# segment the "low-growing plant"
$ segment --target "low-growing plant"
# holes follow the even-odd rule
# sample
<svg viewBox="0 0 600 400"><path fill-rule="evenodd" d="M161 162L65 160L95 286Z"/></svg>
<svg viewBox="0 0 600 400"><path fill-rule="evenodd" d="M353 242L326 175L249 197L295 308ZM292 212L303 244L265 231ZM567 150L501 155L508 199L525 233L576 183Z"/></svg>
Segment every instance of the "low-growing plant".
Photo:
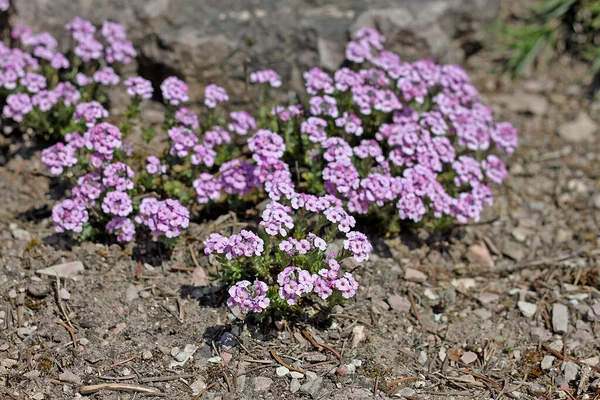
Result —
<svg viewBox="0 0 600 400"><path fill-rule="evenodd" d="M205 89L203 119L185 105L190 99L186 83L173 75L162 82L160 89L167 110L162 127L144 126L141 117L144 101L152 98L154 90L150 81L136 75L122 80L107 64L115 61L127 62L136 53L124 39L124 28L106 22L101 34L110 41L105 48L94 38L95 26L79 17L66 25L79 45L74 50L73 69L57 72L46 59L61 53L35 51L51 41L42 33L43 40L21 25L12 34L25 44L30 40L35 46L33 54L4 47L0 51L0 83L6 82L7 73L14 84L3 89L13 91L5 99L4 116L36 132L60 132L65 138L41 152L48 173L70 182L70 197L55 205L52 216L57 232L72 232L82 239L112 235L122 244L133 240L139 232L148 232L170 244L188 227L189 221L215 205L227 209L255 207L268 196L269 201L256 231L243 230L229 237L214 232L206 241L206 254L215 254L220 261L219 278L231 285L229 305L243 312L260 312L268 308L278 314L300 311L317 297L333 304L353 296L359 286L350 272L342 272L342 260L352 256L358 264L368 259L371 248L366 236L355 229L357 215L376 218L395 230L402 223L439 229L457 221L460 223L479 219L484 206L493 202L492 183L501 183L507 172L500 155L513 153L517 143L516 129L507 122L495 122L490 109L481 104L478 93L460 66L439 65L428 59L410 63L383 48L385 38L376 29L364 28L346 45L346 65L330 75L316 67L303 74L309 96L306 106L273 102L270 91L282 84L280 76L271 70L256 71L249 76L257 118L246 110L227 111L223 104L230 100L225 89L211 83ZM54 126L52 131L30 122L34 106L28 92L47 86L72 88L69 105L52 103L41 120ZM131 101L119 125L108 123L109 114L97 95L122 82ZM148 143L162 130L168 141L167 148L150 154L125 139L135 126ZM41 67L55 75L50 86L49 78L35 75ZM61 123L50 120L60 114Z"/></svg>
<svg viewBox="0 0 600 400"><path fill-rule="evenodd" d="M358 263L368 260L372 247L364 234L351 230L357 221L344 210L340 200L330 195L319 197L306 194L294 194L283 203L272 201L266 205L257 234L246 230L227 237L217 233L211 234L205 241L205 253L218 255L220 267L219 276L230 285L228 304L230 308L238 308L243 313L251 312L260 313L267 309L279 315L303 311L309 302L314 301L317 297L327 301L330 307L354 296L359 286L351 273L342 271L341 262L351 256ZM341 248L336 251L331 247L339 234L345 235Z"/></svg>
<svg viewBox="0 0 600 400"><path fill-rule="evenodd" d="M80 18L75 18L64 27L71 33L75 47L64 54L60 52L57 40L48 31L36 34L27 26L19 25L12 30L11 37L20 47L9 48L0 42L0 104L3 104L2 115L7 119L15 121L22 130L29 128L38 134L55 139L76 130L84 130L86 126L91 127L95 120L106 117L108 113L104 107L107 92L121 80L115 69L122 64L129 64L137 54L131 42L126 39L125 27L107 20L98 31L91 22Z"/></svg>

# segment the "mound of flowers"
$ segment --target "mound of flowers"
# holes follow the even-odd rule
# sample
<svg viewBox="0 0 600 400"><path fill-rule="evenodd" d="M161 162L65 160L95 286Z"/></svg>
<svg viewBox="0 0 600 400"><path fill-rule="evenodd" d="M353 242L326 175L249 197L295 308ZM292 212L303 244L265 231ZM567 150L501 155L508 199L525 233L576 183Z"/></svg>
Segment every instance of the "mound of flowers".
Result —
<svg viewBox="0 0 600 400"><path fill-rule="evenodd" d="M218 203L228 209L257 206L266 197L270 200L255 231L245 230L226 237L214 232L206 241L206 253L216 255L221 261L220 277L231 285L229 305L245 312L292 307L318 297L333 302L353 296L358 285L350 273L341 271L342 259L352 256L359 263L367 260L371 247L365 235L354 229L357 215L375 216L385 221L431 227L439 223L478 221L485 206L493 204L493 185L501 184L507 173L502 157L511 154L517 146L517 131L509 122L496 122L463 69L454 65L439 65L427 59L409 63L384 48L385 38L374 29L361 28L347 45L345 66L330 74L316 67L304 73L307 104L277 104L269 93L283 85L280 75L269 69L251 73L248 80L260 99L255 116L247 110L227 111L230 98L225 89L212 83L205 87L202 113L186 104L191 101L187 84L173 75L156 86L141 76L121 78L116 68L137 56L122 26L108 21L98 28L88 21L77 17L66 25L76 46L66 54L58 52L58 42L48 33L35 34L27 26L18 26L11 33L19 47L10 48L0 44L0 82L3 118L17 127L60 139L41 153L47 173L71 183L70 195L53 208L55 230L89 239L91 231L111 236L121 243L132 242L142 230L173 243L200 211ZM163 127L144 126L139 114L158 89L166 107ZM161 130L167 142L166 148L151 155L125 140L134 125L149 143ZM111 116L107 110L106 93L117 85L123 85L131 100L125 115ZM331 243L342 235L343 249L333 253Z"/></svg>

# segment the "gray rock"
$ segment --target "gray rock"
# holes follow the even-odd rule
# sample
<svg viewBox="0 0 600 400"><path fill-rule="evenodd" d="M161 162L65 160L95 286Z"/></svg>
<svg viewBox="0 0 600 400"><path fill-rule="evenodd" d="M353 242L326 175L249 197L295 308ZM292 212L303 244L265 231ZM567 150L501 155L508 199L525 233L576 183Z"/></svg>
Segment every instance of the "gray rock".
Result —
<svg viewBox="0 0 600 400"><path fill-rule="evenodd" d="M427 275L424 273L418 270L411 268L406 268L405 272L404 279L408 281L419 282L425 282L427 279Z"/></svg>
<svg viewBox="0 0 600 400"><path fill-rule="evenodd" d="M317 398L322 388L323 383L323 379L324 378L320 377L314 380L310 380L302 385L300 389L301 392L310 395L313 399Z"/></svg>
<svg viewBox="0 0 600 400"><path fill-rule="evenodd" d="M548 355L544 356L541 362L541 369L543 370L547 370L551 368L553 363L556 358L553 356Z"/></svg>
<svg viewBox="0 0 600 400"><path fill-rule="evenodd" d="M280 377L283 377L287 375L290 371L287 367L283 366L279 366L281 367L276 368L276 375Z"/></svg>
<svg viewBox="0 0 600 400"><path fill-rule="evenodd" d="M63 26L75 16L89 19L98 25L107 19L124 24L128 30L128 38L133 41L138 51L137 66L132 66L132 71L138 70L158 88L160 82L170 75L178 75L189 84L192 103L201 104L204 86L213 82L224 86L233 98L244 99L244 60L248 58L250 71L267 67L275 69L283 78L283 90L302 90L301 72L319 64L328 69L339 68L348 34L364 26L375 26L387 35L389 48L400 53L403 59L412 60L426 57L444 61L460 62L460 49L452 41L458 30L468 29L473 22L493 19L498 13L499 0L443 0L431 1L409 0L360 0L327 2L306 0L267 0L256 2L233 0L208 1L186 0L132 0L125 2L118 0L28 0L18 2L18 12L11 17L11 24L23 23L32 26L35 31L47 30L58 38L61 50L67 50L68 34Z"/></svg>
<svg viewBox="0 0 600 400"><path fill-rule="evenodd" d="M554 303L552 309L552 320L553 330L557 333L563 333L567 332L568 327L569 323L569 318L568 307L562 304L558 303Z"/></svg>
<svg viewBox="0 0 600 400"><path fill-rule="evenodd" d="M568 362L564 364L564 369L563 371L566 382L570 382L576 379L579 370L579 366L576 363L572 362Z"/></svg>
<svg viewBox="0 0 600 400"><path fill-rule="evenodd" d="M69 263L58 264L47 268L41 269L35 272L40 275L44 275L52 277L56 277L57 275L61 278L67 278L71 279L76 280L78 279L78 275L84 273L84 268L83 264L79 261L67 262Z"/></svg>
<svg viewBox="0 0 600 400"><path fill-rule="evenodd" d="M582 112L572 121L566 122L559 127L558 132L561 137L567 141L573 143L590 142L594 141L595 133L599 127L597 125L586 113Z"/></svg>
<svg viewBox="0 0 600 400"><path fill-rule="evenodd" d="M409 387L404 387L398 391L397 395L402 396L414 396L416 393L417 392L413 389Z"/></svg>
<svg viewBox="0 0 600 400"><path fill-rule="evenodd" d="M39 282L34 282L30 283L27 287L27 291L30 296L37 298L43 298L48 295L50 291L50 287L49 286L46 282L41 281Z"/></svg>
<svg viewBox="0 0 600 400"><path fill-rule="evenodd" d="M461 357L461 361L465 363L466 364L470 364L476 361L478 357L477 358L477 354L471 351L466 351Z"/></svg>
<svg viewBox="0 0 600 400"><path fill-rule="evenodd" d="M398 312L405 313L410 311L411 306L410 302L407 297L398 295L393 295L389 296L387 301L390 306L393 310Z"/></svg>
<svg viewBox="0 0 600 400"><path fill-rule="evenodd" d="M299 381L299 380L294 378L294 379L291 380L290 385L290 391L291 393L295 393L299 391L297 390L300 390L301 385Z"/></svg>
<svg viewBox="0 0 600 400"><path fill-rule="evenodd" d="M269 378L260 376L254 379L254 390L258 392L263 392L269 390L270 387L273 381Z"/></svg>
<svg viewBox="0 0 600 400"><path fill-rule="evenodd" d="M521 312L525 317L530 318L536 313L537 309L537 304L524 301L520 301L516 304Z"/></svg>
<svg viewBox="0 0 600 400"><path fill-rule="evenodd" d="M81 384L81 378L70 371L66 370L58 376L59 380L66 382L69 382L77 384Z"/></svg>
<svg viewBox="0 0 600 400"><path fill-rule="evenodd" d="M516 93L494 96L494 100L501 104L505 105L510 110L521 113L527 113L537 115L545 115L548 109L548 100L542 95L519 92L514 92Z"/></svg>
<svg viewBox="0 0 600 400"><path fill-rule="evenodd" d="M474 309L473 313L483 320L487 320L491 318L492 314L488 309L484 308L480 308L475 310Z"/></svg>

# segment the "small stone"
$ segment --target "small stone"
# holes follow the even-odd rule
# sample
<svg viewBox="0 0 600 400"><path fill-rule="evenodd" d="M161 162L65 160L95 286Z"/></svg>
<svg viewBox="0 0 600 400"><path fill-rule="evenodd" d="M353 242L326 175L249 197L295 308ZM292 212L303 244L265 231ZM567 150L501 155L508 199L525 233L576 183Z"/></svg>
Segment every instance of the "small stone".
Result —
<svg viewBox="0 0 600 400"><path fill-rule="evenodd" d="M259 376L254 379L254 390L258 392L268 391L273 381L270 378L266 377Z"/></svg>
<svg viewBox="0 0 600 400"><path fill-rule="evenodd" d="M439 298L439 297L432 289L428 288L427 287L424 291L424 295L430 300L438 300Z"/></svg>
<svg viewBox="0 0 600 400"><path fill-rule="evenodd" d="M600 359L598 356L595 356L581 360L584 364L586 364L590 366L595 366L599 364L600 363Z"/></svg>
<svg viewBox="0 0 600 400"><path fill-rule="evenodd" d="M480 308L473 311L473 313L481 319L483 320L487 320L491 318L492 314L488 309L484 308Z"/></svg>
<svg viewBox="0 0 600 400"><path fill-rule="evenodd" d="M471 351L467 351L462 355L461 360L463 362L466 364L470 364L476 361L478 357L477 358L477 354Z"/></svg>
<svg viewBox="0 0 600 400"><path fill-rule="evenodd" d="M226 347L231 348L236 346L237 344L237 340L234 335L230 332L224 332L221 336L217 342L218 345L222 347Z"/></svg>
<svg viewBox="0 0 600 400"><path fill-rule="evenodd" d="M409 387L404 387L397 392L397 395L404 397L408 397L413 396L416 394L416 391L413 389Z"/></svg>
<svg viewBox="0 0 600 400"><path fill-rule="evenodd" d="M498 301L499 299L499 295L495 293L488 292L484 292L475 298L483 305Z"/></svg>
<svg viewBox="0 0 600 400"><path fill-rule="evenodd" d="M483 245L473 245L469 247L466 255L467 259L471 262L482 266L490 269L494 268L495 265L493 260L487 247Z"/></svg>
<svg viewBox="0 0 600 400"><path fill-rule="evenodd" d="M511 241L505 241L503 249L503 254L515 261L521 261L525 256L525 252L524 248L520 245Z"/></svg>
<svg viewBox="0 0 600 400"><path fill-rule="evenodd" d="M71 372L67 370L66 370L58 376L59 380L66 382L72 382L70 383L80 384L81 380L78 376Z"/></svg>
<svg viewBox="0 0 600 400"><path fill-rule="evenodd" d="M359 344L365 340L366 338L366 330L365 326L360 325L356 325L352 330L353 337L352 338L352 348L357 348Z"/></svg>
<svg viewBox="0 0 600 400"><path fill-rule="evenodd" d="M579 366L576 363L572 362L566 362L564 366L564 371L563 371L566 382L570 382L576 379L579 370Z"/></svg>
<svg viewBox="0 0 600 400"><path fill-rule="evenodd" d="M196 380L190 385L193 394L196 394L202 390L206 387L206 384L201 378Z"/></svg>
<svg viewBox="0 0 600 400"><path fill-rule="evenodd" d="M406 268L404 279L408 281L419 282L425 282L427 279L427 275L420 271L412 268Z"/></svg>
<svg viewBox="0 0 600 400"><path fill-rule="evenodd" d="M557 359L553 356L547 355L542 358L541 365L540 365L542 370L547 370L551 368L555 359Z"/></svg>
<svg viewBox="0 0 600 400"><path fill-rule="evenodd" d="M519 309L523 315L524 316L528 318L530 318L534 316L537 310L537 304L524 301L519 301L517 304Z"/></svg>
<svg viewBox="0 0 600 400"><path fill-rule="evenodd" d="M476 287L476 281L472 278L461 278L459 279L453 279L451 282L452 285L460 291L464 292L468 291L468 290Z"/></svg>
<svg viewBox="0 0 600 400"><path fill-rule="evenodd" d="M23 339L28 336L29 336L34 332L37 330L37 326L30 326L28 327L24 327L16 329L16 332L19 337Z"/></svg>
<svg viewBox="0 0 600 400"><path fill-rule="evenodd" d="M516 92L511 94L506 94L495 96L495 100L499 103L504 105L511 110L520 113L528 113L536 115L543 115L547 112L549 104L547 98L543 95L520 92Z"/></svg>
<svg viewBox="0 0 600 400"><path fill-rule="evenodd" d="M302 385L300 389L302 392L309 395L314 399L318 398L318 396L322 388L323 383L323 379L324 378L320 377L314 380L310 381L309 381Z"/></svg>
<svg viewBox="0 0 600 400"><path fill-rule="evenodd" d="M280 377L283 377L287 375L290 371L287 367L283 366L279 366L281 367L276 368L276 375Z"/></svg>
<svg viewBox="0 0 600 400"><path fill-rule="evenodd" d="M542 327L535 327L531 329L530 333L531 339L535 342L544 341L544 342L549 340L553 337L552 336L551 332L546 329Z"/></svg>
<svg viewBox="0 0 600 400"><path fill-rule="evenodd" d="M36 393L31 397L32 399L33 400L42 400L44 399L44 395L41 393Z"/></svg>
<svg viewBox="0 0 600 400"><path fill-rule="evenodd" d="M27 231L21 228L19 228L15 226L14 229L12 228L13 224L11 224L11 232L13 237L18 240L26 241L28 242L32 240L32 238L31 234Z"/></svg>
<svg viewBox="0 0 600 400"><path fill-rule="evenodd" d="M50 291L50 287L45 283L47 282L40 281L38 282L34 282L30 283L27 287L27 291L30 296L37 298L43 298L48 295Z"/></svg>
<svg viewBox="0 0 600 400"><path fill-rule="evenodd" d="M61 288L60 291L60 293L61 299L66 300L70 300L71 296L71 295L65 288Z"/></svg>
<svg viewBox="0 0 600 400"><path fill-rule="evenodd" d="M347 375L348 371L347 372L347 367L344 365L339 367L336 370L336 374L342 376L343 376Z"/></svg>
<svg viewBox="0 0 600 400"><path fill-rule="evenodd" d="M126 300L129 303L138 298L139 290L140 292L140 287L136 286L137 285L130 284L127 289L125 294Z"/></svg>
<svg viewBox="0 0 600 400"><path fill-rule="evenodd" d="M410 312L411 306L410 302L407 297L398 295L392 295L390 296L389 296L387 301L390 306L393 310L402 313Z"/></svg>
<svg viewBox="0 0 600 400"><path fill-rule="evenodd" d="M556 333L563 333L567 332L569 321L568 307L562 304L558 303L554 303L552 309L552 324L553 328Z"/></svg>
<svg viewBox="0 0 600 400"><path fill-rule="evenodd" d="M574 120L564 123L559 127L558 132L561 137L568 142L577 143L594 141L595 135L594 135L598 127L596 123L585 113L581 111Z"/></svg>
<svg viewBox="0 0 600 400"><path fill-rule="evenodd" d="M318 376L315 372L311 371L306 371L305 373L308 380L315 380L319 377Z"/></svg>
<svg viewBox="0 0 600 400"><path fill-rule="evenodd" d="M207 360L208 362L216 364L216 363L220 363L222 360L223 359L219 356L215 356L215 357L210 358Z"/></svg>
<svg viewBox="0 0 600 400"><path fill-rule="evenodd" d="M153 355L151 351L147 350L144 350L142 353L142 359L147 360L148 360L152 359Z"/></svg>
<svg viewBox="0 0 600 400"><path fill-rule="evenodd" d="M300 390L301 385L298 379L292 379L290 385L290 391L291 393L295 393L299 391L297 390Z"/></svg>
<svg viewBox="0 0 600 400"><path fill-rule="evenodd" d="M86 338L82 338L77 340L79 344L82 344L80 345L85 346L89 344L89 340Z"/></svg>
<svg viewBox="0 0 600 400"><path fill-rule="evenodd" d="M422 365L423 365L427 362L428 358L428 357L426 352L422 350L419 355L418 362Z"/></svg>
<svg viewBox="0 0 600 400"><path fill-rule="evenodd" d="M305 375L301 373L296 371L290 371L290 376L294 379L302 379L304 376Z"/></svg>
<svg viewBox="0 0 600 400"><path fill-rule="evenodd" d="M54 278L58 275L59 278L61 278L77 280L79 274L83 274L85 270L83 264L79 261L70 262L56 265L47 268L41 269L36 271L37 274L49 276Z"/></svg>

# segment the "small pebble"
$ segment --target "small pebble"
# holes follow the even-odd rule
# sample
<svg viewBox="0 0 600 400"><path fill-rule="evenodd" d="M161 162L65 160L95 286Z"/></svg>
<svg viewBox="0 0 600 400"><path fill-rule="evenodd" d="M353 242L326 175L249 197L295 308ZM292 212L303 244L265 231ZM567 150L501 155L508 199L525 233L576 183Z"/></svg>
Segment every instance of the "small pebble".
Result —
<svg viewBox="0 0 600 400"><path fill-rule="evenodd" d="M290 371L287 367L283 366L279 366L281 367L276 368L276 372L277 376L282 377L286 376Z"/></svg>
<svg viewBox="0 0 600 400"><path fill-rule="evenodd" d="M534 316L537 310L537 304L524 301L519 301L517 304L519 309L523 315L524 316L528 318L530 318Z"/></svg>

